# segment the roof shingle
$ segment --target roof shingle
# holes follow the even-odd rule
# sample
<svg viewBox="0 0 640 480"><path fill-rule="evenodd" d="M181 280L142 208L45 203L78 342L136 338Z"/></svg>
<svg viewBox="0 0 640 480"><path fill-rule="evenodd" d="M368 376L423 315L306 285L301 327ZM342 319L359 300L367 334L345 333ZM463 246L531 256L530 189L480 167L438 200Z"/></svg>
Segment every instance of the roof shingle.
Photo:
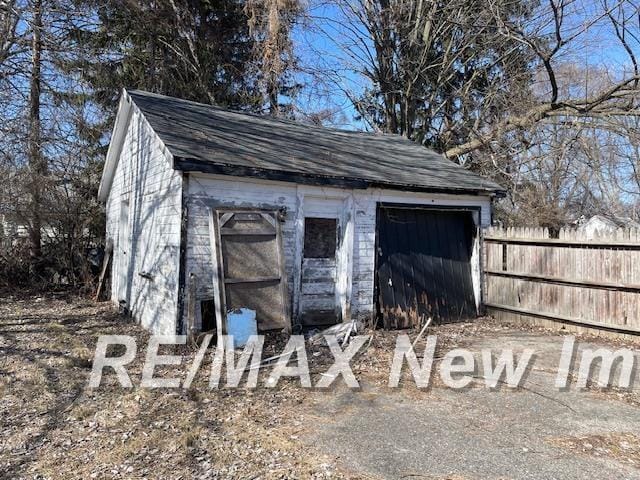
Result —
<svg viewBox="0 0 640 480"><path fill-rule="evenodd" d="M231 173L236 166L244 176L259 172L286 174L300 177L360 181L364 186L439 191L460 191L484 193L502 192L500 186L448 160L441 155L400 136L329 129L263 116L238 112L170 97L139 91L129 91L129 95L176 160L176 168L187 170L199 170L198 165L212 165L228 169L220 172Z"/></svg>

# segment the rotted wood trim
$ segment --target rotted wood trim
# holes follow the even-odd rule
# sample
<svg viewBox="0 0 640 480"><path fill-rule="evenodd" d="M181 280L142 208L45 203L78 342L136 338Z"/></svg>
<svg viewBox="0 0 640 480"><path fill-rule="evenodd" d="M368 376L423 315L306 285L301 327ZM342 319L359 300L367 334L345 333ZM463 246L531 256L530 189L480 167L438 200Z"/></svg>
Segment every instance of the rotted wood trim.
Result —
<svg viewBox="0 0 640 480"><path fill-rule="evenodd" d="M482 207L479 205L467 205L463 204L459 205L444 205L436 203L430 204L390 202L381 201L377 203L379 208L403 209L408 210L418 210L441 211L445 211L449 212L453 211L468 212L477 212L481 215Z"/></svg>
<svg viewBox="0 0 640 480"><path fill-rule="evenodd" d="M220 235L225 236L274 236L277 234L276 230L267 229L253 230L244 231L238 230L234 230L230 228L220 228Z"/></svg>
<svg viewBox="0 0 640 480"><path fill-rule="evenodd" d="M340 177L335 177L271 170L253 167L223 164L218 164L207 161L178 157L174 157L174 168L178 170L203 173L244 177L251 177L261 179L277 181L282 181L306 185L323 186L330 186L342 188L361 189L365 189L370 185L365 180Z"/></svg>
<svg viewBox="0 0 640 480"><path fill-rule="evenodd" d="M278 252L280 267L280 287L282 302L283 315L285 322L285 328L288 334L292 332L292 323L290 302L287 301L288 293L288 284L286 270L286 263L283 242L282 222L284 221L284 217L281 217L279 211L274 211L274 216L276 232L276 244Z"/></svg>
<svg viewBox="0 0 640 480"><path fill-rule="evenodd" d="M216 175L224 175L242 177L249 177L266 180L281 181L303 185L318 186L328 186L340 188L358 189L379 188L399 191L444 194L451 194L482 195L500 197L505 197L506 190L491 188L486 189L480 188L469 188L450 186L439 187L418 185L400 184L392 182L367 180L362 178L345 177L297 172L287 172L262 168L235 165L205 161L195 158L189 158L174 156L173 165L176 170L205 173Z"/></svg>
<svg viewBox="0 0 640 480"><path fill-rule="evenodd" d="M214 209L209 209L209 231L211 255L213 274L213 286L216 326L218 342L220 342L223 334L224 324L224 319L222 305L225 297L224 284L221 280L220 272L222 268L221 261L218 253L220 241L218 231L218 223L217 214Z"/></svg>
<svg viewBox="0 0 640 480"><path fill-rule="evenodd" d="M339 299L337 307L340 311L342 322L348 322L352 319L350 309L351 305L352 285L353 257L354 248L355 212L353 197L349 196L344 201L344 213L340 220L342 224L342 236L340 244L340 249L339 262L337 270L338 280L336 283L336 290Z"/></svg>
<svg viewBox="0 0 640 480"><path fill-rule="evenodd" d="M483 255L484 251L483 244L483 240L481 222L481 210L472 212L472 216L475 227L475 234L473 239L472 252L470 259L471 264L472 280L476 306L477 315L482 316L482 307L484 295L483 289L484 269Z"/></svg>

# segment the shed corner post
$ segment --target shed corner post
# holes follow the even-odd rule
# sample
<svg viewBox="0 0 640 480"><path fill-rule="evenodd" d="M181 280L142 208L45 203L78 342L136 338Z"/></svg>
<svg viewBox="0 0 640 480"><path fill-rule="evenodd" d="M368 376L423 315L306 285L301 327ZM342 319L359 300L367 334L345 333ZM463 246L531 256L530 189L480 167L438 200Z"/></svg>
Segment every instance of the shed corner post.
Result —
<svg viewBox="0 0 640 480"><path fill-rule="evenodd" d="M189 179L189 174L186 172L182 172L181 193L180 230L178 270L178 292L175 331L177 335L184 334L185 327L184 322L185 298L187 294L186 281L187 259L188 231L188 218L189 214L188 209Z"/></svg>
<svg viewBox="0 0 640 480"><path fill-rule="evenodd" d="M223 305L225 300L224 285L221 280L221 260L218 255L220 242L219 237L219 230L217 212L214 208L209 208L209 231L211 255L213 274L212 282L213 282L214 303L216 323L216 328L218 345L222 345L222 338L224 326Z"/></svg>
<svg viewBox="0 0 640 480"><path fill-rule="evenodd" d="M295 246L293 264L293 276L292 299L291 320L292 324L299 324L300 310L300 298L302 275L302 262L304 239L304 194L298 189L296 201L295 228Z"/></svg>
<svg viewBox="0 0 640 480"><path fill-rule="evenodd" d="M355 204L353 195L348 195L344 201L344 208L342 217L343 231L339 258L337 291L338 295L338 305L343 323L351 322L351 304L353 273L354 240L355 236Z"/></svg>
<svg viewBox="0 0 640 480"><path fill-rule="evenodd" d="M275 221L274 225L276 229L276 240L281 281L280 282L280 290L282 298L283 315L285 323L285 330L288 334L292 334L292 319L291 304L286 301L287 297L288 287L286 268L286 264L283 241L282 222L285 218L281 218L278 211L274 211L273 214Z"/></svg>
<svg viewBox="0 0 640 480"><path fill-rule="evenodd" d="M474 291L477 315L481 316L485 314L484 299L485 284L484 267L485 258L484 235L484 228L482 222L482 210L474 210L472 216L476 230L472 254L472 279Z"/></svg>
<svg viewBox="0 0 640 480"><path fill-rule="evenodd" d="M196 298L197 294L197 279L195 274L192 271L189 275L187 293L187 316L186 329L187 341L189 345L194 345L195 341L196 323L196 308L197 302Z"/></svg>

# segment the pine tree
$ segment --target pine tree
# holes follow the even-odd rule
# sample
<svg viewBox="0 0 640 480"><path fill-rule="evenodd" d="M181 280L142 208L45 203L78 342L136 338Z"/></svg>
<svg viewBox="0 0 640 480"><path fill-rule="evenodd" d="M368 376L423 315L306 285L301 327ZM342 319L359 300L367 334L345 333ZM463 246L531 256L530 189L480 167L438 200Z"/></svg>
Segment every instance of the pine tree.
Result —
<svg viewBox="0 0 640 480"><path fill-rule="evenodd" d="M80 71L84 80L91 86L95 100L102 106L113 107L121 88L135 88L201 102L239 109L258 110L262 101L256 85L257 69L252 57L253 42L248 33L248 27L242 4L232 0L199 1L195 0L111 0L105 1L79 0L89 22L78 23L71 33L84 55L69 67Z"/></svg>

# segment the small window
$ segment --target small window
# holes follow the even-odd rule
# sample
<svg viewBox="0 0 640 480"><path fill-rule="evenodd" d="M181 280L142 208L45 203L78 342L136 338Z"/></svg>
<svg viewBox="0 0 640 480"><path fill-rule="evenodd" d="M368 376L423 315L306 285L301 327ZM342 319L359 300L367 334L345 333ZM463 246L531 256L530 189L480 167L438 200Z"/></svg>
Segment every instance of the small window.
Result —
<svg viewBox="0 0 640 480"><path fill-rule="evenodd" d="M335 258L336 249L337 223L336 219L316 218L305 218L304 258Z"/></svg>

